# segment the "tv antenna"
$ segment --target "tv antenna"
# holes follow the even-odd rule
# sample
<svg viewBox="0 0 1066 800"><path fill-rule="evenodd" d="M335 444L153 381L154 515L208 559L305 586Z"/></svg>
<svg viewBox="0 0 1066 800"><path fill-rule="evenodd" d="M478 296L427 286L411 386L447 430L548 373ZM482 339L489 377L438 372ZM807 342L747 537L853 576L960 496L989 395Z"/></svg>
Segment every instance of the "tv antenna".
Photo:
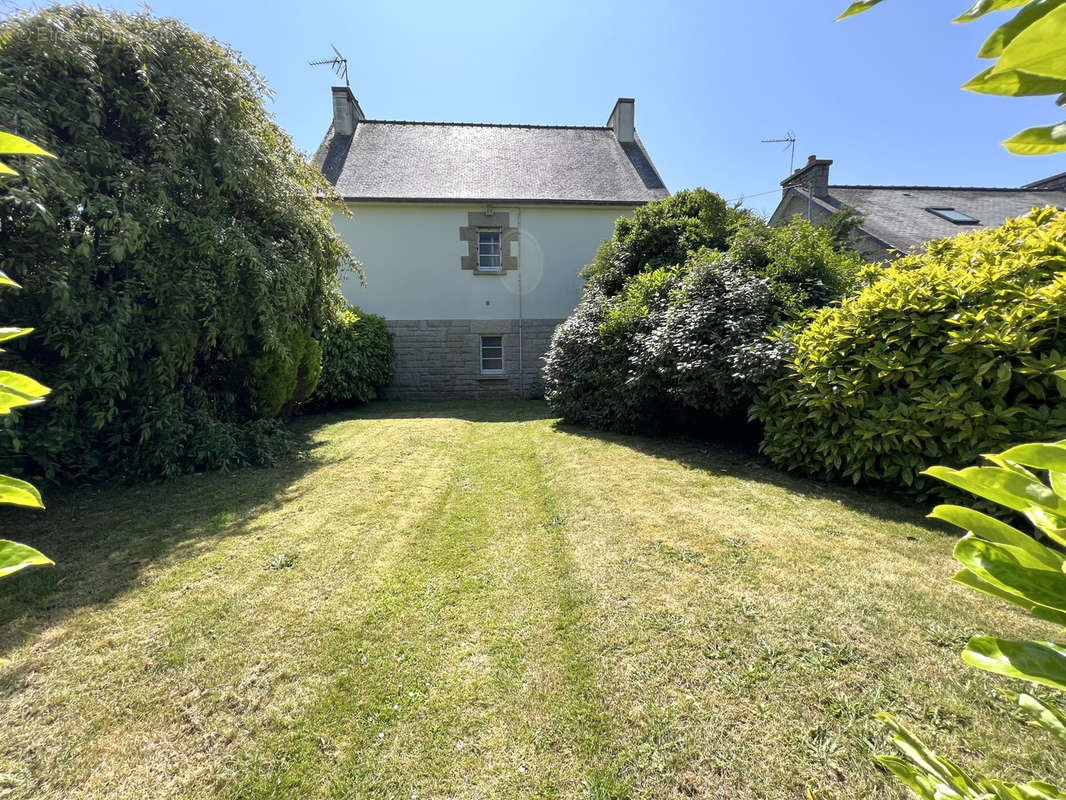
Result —
<svg viewBox="0 0 1066 800"><path fill-rule="evenodd" d="M344 79L346 86L350 87L348 75L348 61L332 43L331 47L336 55L332 58L323 59L308 61L309 65L314 66L329 65L336 74Z"/></svg>
<svg viewBox="0 0 1066 800"><path fill-rule="evenodd" d="M785 149L790 149L790 175L794 170L794 161L796 138L793 131L789 130L786 136L782 138L760 140L764 143L786 143Z"/></svg>

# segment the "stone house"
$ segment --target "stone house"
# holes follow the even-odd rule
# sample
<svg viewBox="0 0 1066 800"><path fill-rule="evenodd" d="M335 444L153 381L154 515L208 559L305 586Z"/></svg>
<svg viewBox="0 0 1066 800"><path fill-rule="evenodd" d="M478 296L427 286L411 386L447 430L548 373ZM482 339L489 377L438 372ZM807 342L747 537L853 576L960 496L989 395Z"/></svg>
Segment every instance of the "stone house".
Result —
<svg viewBox="0 0 1066 800"><path fill-rule="evenodd" d="M1066 209L1066 173L1018 187L962 187L843 185L830 183L829 172L833 161L810 156L807 164L782 181L782 198L770 221L770 225L782 225L797 214L818 224L844 207L853 208L865 218L858 233L857 249L871 260L891 258L922 246L928 241L952 236L972 228L999 227L1006 219L1024 215L1034 208L1050 205Z"/></svg>
<svg viewBox="0 0 1066 800"><path fill-rule="evenodd" d="M351 219L337 211L334 224L366 271L366 287L353 277L342 285L346 300L366 311L385 316L396 343L396 380L386 394L394 398L419 399L538 396L541 392L540 371L553 329L575 308L582 291L581 268L590 263L601 241L612 234L615 220L647 202L669 195L635 130L633 99L619 98L604 126L557 126L368 120L348 87L332 87L333 121L314 158L353 214Z"/></svg>

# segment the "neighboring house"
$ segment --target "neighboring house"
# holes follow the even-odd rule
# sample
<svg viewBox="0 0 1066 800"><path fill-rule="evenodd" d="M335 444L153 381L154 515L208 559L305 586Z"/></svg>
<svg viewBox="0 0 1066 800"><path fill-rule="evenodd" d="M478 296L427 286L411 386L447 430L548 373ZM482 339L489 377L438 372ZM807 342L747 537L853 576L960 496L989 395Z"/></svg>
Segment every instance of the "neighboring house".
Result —
<svg viewBox="0 0 1066 800"><path fill-rule="evenodd" d="M540 371L553 329L571 313L581 297L580 269L591 262L601 241L612 234L616 218L669 193L634 131L634 100L619 98L605 127L410 122L367 119L348 87L333 87L333 123L314 158L354 215L335 214L335 225L365 269L366 285L351 277L342 286L348 302L385 317L396 341L396 380L387 395L402 398L534 396L541 392Z"/></svg>
<svg viewBox="0 0 1066 800"><path fill-rule="evenodd" d="M1034 208L1048 205L1066 208L1066 173L1015 188L845 185L829 184L829 170L834 161L810 157L807 164L782 181L783 197L770 220L770 225L782 225L797 214L818 224L844 207L854 208L864 219L857 237L857 249L870 259L889 258L920 247L931 240L953 236L970 228L999 227L1008 218L1024 215Z"/></svg>

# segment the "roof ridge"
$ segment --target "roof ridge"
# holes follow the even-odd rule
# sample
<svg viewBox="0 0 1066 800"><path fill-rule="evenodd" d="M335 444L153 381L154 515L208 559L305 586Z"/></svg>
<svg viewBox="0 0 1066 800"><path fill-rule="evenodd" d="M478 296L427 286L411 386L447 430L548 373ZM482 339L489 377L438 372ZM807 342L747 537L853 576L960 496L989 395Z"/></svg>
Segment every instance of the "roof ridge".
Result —
<svg viewBox="0 0 1066 800"><path fill-rule="evenodd" d="M828 188L861 189L915 190L983 191L1006 192L1061 192L1062 190L1028 187L1030 186L1012 187L952 186L934 185L881 185L859 184L830 184Z"/></svg>
<svg viewBox="0 0 1066 800"><path fill-rule="evenodd" d="M370 123L406 125L478 127L509 128L561 129L566 130L590 130L603 131L614 130L609 126L567 125L528 124L514 123L451 122L442 121L391 120L387 119L366 119L360 120L359 125Z"/></svg>

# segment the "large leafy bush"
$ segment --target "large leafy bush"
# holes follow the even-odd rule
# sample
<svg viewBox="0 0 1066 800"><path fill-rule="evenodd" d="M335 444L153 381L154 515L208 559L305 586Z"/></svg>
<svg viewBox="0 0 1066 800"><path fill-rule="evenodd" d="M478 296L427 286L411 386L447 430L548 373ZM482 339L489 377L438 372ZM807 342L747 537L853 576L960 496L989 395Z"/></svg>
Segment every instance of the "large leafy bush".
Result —
<svg viewBox="0 0 1066 800"><path fill-rule="evenodd" d="M962 568L953 579L966 586L1026 610L1037 619L1054 624L1060 634L1066 624L1066 564L1060 548L1066 547L1066 441L1055 444L1023 444L987 458L990 465L959 470L935 466L927 474L1005 509L1023 514L1037 531L1036 537L968 507L940 505L930 515L967 531L953 551ZM880 756L879 761L909 787L913 795L924 800L1064 800L1066 793L1043 780L1018 784L981 776L969 776L952 761L939 756L890 715L880 715L890 728L900 756ZM962 655L964 661L974 667L1012 679L1019 679L1058 691L1066 690L1066 644L1049 641L1014 641L981 634L971 638ZM1010 696L1035 727L1045 728L1066 749L1066 714L1057 702L1026 691Z"/></svg>
<svg viewBox="0 0 1066 800"><path fill-rule="evenodd" d="M678 429L722 432L743 422L748 403L756 389L776 376L790 347L786 338L767 341L766 334L778 324L801 317L808 309L836 298L855 282L861 262L857 255L836 248L831 233L797 218L782 228L771 229L760 219L729 209L726 235L704 224L707 209L717 207L702 189L645 206L633 226L619 219L614 239L605 243L588 272L591 276L579 307L554 333L544 372L546 396L554 411L572 422L618 431ZM640 229L640 248L632 248L633 230ZM637 250L640 260L614 258Z"/></svg>
<svg viewBox="0 0 1066 800"><path fill-rule="evenodd" d="M38 334L20 349L55 389L50 403L0 433L4 449L20 449L41 472L63 480L109 476L141 477L270 460L279 448L279 426L266 421L248 425L254 417L283 413L313 388L315 337L332 310L338 273L351 259L331 224L329 202L335 197L318 170L306 163L263 106L266 85L240 55L173 20L73 6L11 16L0 27L0 115L60 157L56 162L28 164L0 208L0 266L26 287L17 304L3 303L4 313L37 322Z"/></svg>
<svg viewBox="0 0 1066 800"><path fill-rule="evenodd" d="M967 464L988 450L1024 441L1066 435L1066 407L1055 371L1066 364L1066 213L1047 208L994 229L967 234L932 244L925 253L910 255L884 270L879 279L835 307L824 309L796 339L787 372L755 405L755 413L765 426L764 451L779 465L823 478L873 482L925 492L931 484L918 474L932 463Z"/></svg>
<svg viewBox="0 0 1066 800"><path fill-rule="evenodd" d="M618 291L626 279L644 271L683 263L690 253L706 248L726 250L731 228L740 214L728 206L720 196L701 188L680 191L669 197L637 208L631 217L619 217L613 236L601 245L593 261L582 273L588 281L607 293Z"/></svg>
<svg viewBox="0 0 1066 800"><path fill-rule="evenodd" d="M328 321L322 333L322 374L312 399L312 405L317 408L337 407L367 402L376 398L380 388L392 381L393 342L383 317L365 313L351 305Z"/></svg>

